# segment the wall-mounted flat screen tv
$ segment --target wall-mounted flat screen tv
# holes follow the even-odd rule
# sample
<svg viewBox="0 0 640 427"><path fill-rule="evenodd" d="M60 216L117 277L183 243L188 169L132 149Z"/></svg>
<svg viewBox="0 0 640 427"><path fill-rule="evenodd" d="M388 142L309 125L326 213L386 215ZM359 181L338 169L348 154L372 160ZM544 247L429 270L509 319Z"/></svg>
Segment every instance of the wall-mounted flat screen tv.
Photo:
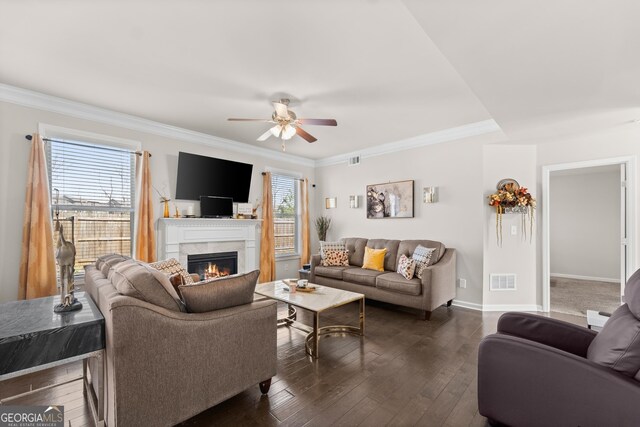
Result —
<svg viewBox="0 0 640 427"><path fill-rule="evenodd" d="M189 200L200 200L200 196L231 197L235 203L248 203L253 165L244 163L180 152L179 154L176 193L176 199Z"/></svg>

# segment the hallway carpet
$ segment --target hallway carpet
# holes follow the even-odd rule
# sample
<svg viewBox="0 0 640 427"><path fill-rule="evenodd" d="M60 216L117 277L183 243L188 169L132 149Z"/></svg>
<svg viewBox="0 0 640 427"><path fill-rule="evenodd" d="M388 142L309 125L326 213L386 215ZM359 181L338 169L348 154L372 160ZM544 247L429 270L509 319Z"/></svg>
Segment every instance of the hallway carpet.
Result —
<svg viewBox="0 0 640 427"><path fill-rule="evenodd" d="M552 277L551 280L551 311L581 316L586 316L586 311L590 310L603 311L611 313L620 305L620 287L619 283L613 283Z"/></svg>

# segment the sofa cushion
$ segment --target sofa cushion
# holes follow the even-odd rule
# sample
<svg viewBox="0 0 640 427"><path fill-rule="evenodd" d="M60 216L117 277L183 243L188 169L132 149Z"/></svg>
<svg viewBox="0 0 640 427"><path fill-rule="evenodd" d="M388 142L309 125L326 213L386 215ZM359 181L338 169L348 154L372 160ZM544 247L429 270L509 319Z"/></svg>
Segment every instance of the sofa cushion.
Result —
<svg viewBox="0 0 640 427"><path fill-rule="evenodd" d="M398 258L403 254L410 258L411 258L417 246L421 245L427 248L436 248L436 250L433 254L432 261L433 264L437 263L442 257L444 255L446 248L441 242L428 240L404 240L400 242L398 249Z"/></svg>
<svg viewBox="0 0 640 427"><path fill-rule="evenodd" d="M376 286L376 277L385 273L383 272L377 271L360 268L346 268L342 273L344 281L362 285L372 286Z"/></svg>
<svg viewBox="0 0 640 427"><path fill-rule="evenodd" d="M189 285L194 283L193 278L177 259L173 258L169 259L148 264L152 267L171 276L175 274L179 274L182 280L182 284Z"/></svg>
<svg viewBox="0 0 640 427"><path fill-rule="evenodd" d="M100 270L105 277L109 277L109 272L112 267L120 263L131 259L131 257L119 254L114 253L98 257L95 264L97 269Z"/></svg>
<svg viewBox="0 0 640 427"><path fill-rule="evenodd" d="M111 282L120 294L133 297L170 310L175 311L184 311L184 308L167 275L145 264L133 260L129 260L120 263L113 267L111 274Z"/></svg>
<svg viewBox="0 0 640 427"><path fill-rule="evenodd" d="M349 252L349 265L361 267L363 265L364 253L364 249L367 244L368 239L360 238L345 238L340 241L345 243L346 248Z"/></svg>
<svg viewBox="0 0 640 427"><path fill-rule="evenodd" d="M321 262L322 266L328 267L337 266L349 266L348 259L348 250L328 250L328 248L325 252L325 258Z"/></svg>
<svg viewBox="0 0 640 427"><path fill-rule="evenodd" d="M315 269L315 275L318 276L336 279L339 280L343 280L343 271L349 267L342 266L335 266L331 267L317 266Z"/></svg>
<svg viewBox="0 0 640 427"><path fill-rule="evenodd" d="M255 288L259 275L259 270L255 270L245 274L228 276L190 285L180 285L179 289L185 303L188 312L193 313L198 313L207 312L250 303L253 301Z"/></svg>
<svg viewBox="0 0 640 427"><path fill-rule="evenodd" d="M367 269L384 272L384 267L385 255L387 252L387 248L378 249L374 249L367 246L365 249L365 254L362 267L363 269Z"/></svg>
<svg viewBox="0 0 640 427"><path fill-rule="evenodd" d="M587 354L587 358L593 362L609 367L625 375L632 377L636 376L640 369L640 321L636 318L625 304L617 309L605 324L602 330L598 333L589 346Z"/></svg>
<svg viewBox="0 0 640 427"><path fill-rule="evenodd" d="M384 264L384 270L395 272L397 265L397 254L400 241L398 240L376 239L369 239L366 246L375 249L386 249L387 251L385 255Z"/></svg>
<svg viewBox="0 0 640 427"><path fill-rule="evenodd" d="M416 278L409 280L405 279L401 274L395 273L384 273L376 278L376 286L377 288L399 293L411 295L420 295L422 291L422 283L420 279Z"/></svg>
<svg viewBox="0 0 640 427"><path fill-rule="evenodd" d="M396 272L401 275L407 280L411 280L414 276L416 266L416 262L413 258L409 258L405 255L402 255L399 259L398 263L398 267Z"/></svg>
<svg viewBox="0 0 640 427"><path fill-rule="evenodd" d="M427 248L421 245L418 245L415 250L412 256L416 263L415 276L421 279L423 275L424 270L429 266L433 264L434 256L435 251L436 253L437 248Z"/></svg>
<svg viewBox="0 0 640 427"><path fill-rule="evenodd" d="M624 293L625 299L629 309L636 318L640 319L640 268L627 280Z"/></svg>
<svg viewBox="0 0 640 427"><path fill-rule="evenodd" d="M341 241L337 242L332 242L320 241L320 250L321 260L325 260L327 255L327 251L346 251L347 249L344 242Z"/></svg>

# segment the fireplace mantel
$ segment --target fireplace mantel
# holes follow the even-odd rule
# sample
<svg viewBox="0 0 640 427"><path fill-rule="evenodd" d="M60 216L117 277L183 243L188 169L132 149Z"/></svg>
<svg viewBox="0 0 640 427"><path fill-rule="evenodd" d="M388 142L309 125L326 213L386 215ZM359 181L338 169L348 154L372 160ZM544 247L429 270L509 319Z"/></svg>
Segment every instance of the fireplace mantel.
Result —
<svg viewBox="0 0 640 427"><path fill-rule="evenodd" d="M157 223L158 229L158 260L176 258L187 268L186 254L202 253L207 251L211 252L213 247L219 246L221 251L228 249L228 245L236 242L242 246L238 254L240 258L243 251L243 260L239 260L239 272L244 273L258 268L259 251L258 238L258 231L262 220L240 219L180 218L160 218ZM207 247L201 250L195 249L203 245ZM188 251L183 248L190 248Z"/></svg>

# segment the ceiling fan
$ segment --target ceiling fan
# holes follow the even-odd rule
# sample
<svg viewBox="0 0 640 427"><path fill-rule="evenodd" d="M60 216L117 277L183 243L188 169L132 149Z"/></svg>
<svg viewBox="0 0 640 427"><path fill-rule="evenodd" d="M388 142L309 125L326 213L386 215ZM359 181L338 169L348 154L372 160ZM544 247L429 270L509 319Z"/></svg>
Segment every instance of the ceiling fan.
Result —
<svg viewBox="0 0 640 427"><path fill-rule="evenodd" d="M247 121L271 123L276 124L258 138L257 141L264 141L271 136L279 137L283 140L282 145L283 152L285 149L285 141L291 139L294 135L298 135L310 143L317 141L316 138L301 128L300 125L314 125L337 126L337 121L334 119L299 119L294 112L288 109L289 99L281 99L278 101L273 101L273 105L275 110L272 114L271 119L256 119L234 118L229 118L228 121Z"/></svg>

